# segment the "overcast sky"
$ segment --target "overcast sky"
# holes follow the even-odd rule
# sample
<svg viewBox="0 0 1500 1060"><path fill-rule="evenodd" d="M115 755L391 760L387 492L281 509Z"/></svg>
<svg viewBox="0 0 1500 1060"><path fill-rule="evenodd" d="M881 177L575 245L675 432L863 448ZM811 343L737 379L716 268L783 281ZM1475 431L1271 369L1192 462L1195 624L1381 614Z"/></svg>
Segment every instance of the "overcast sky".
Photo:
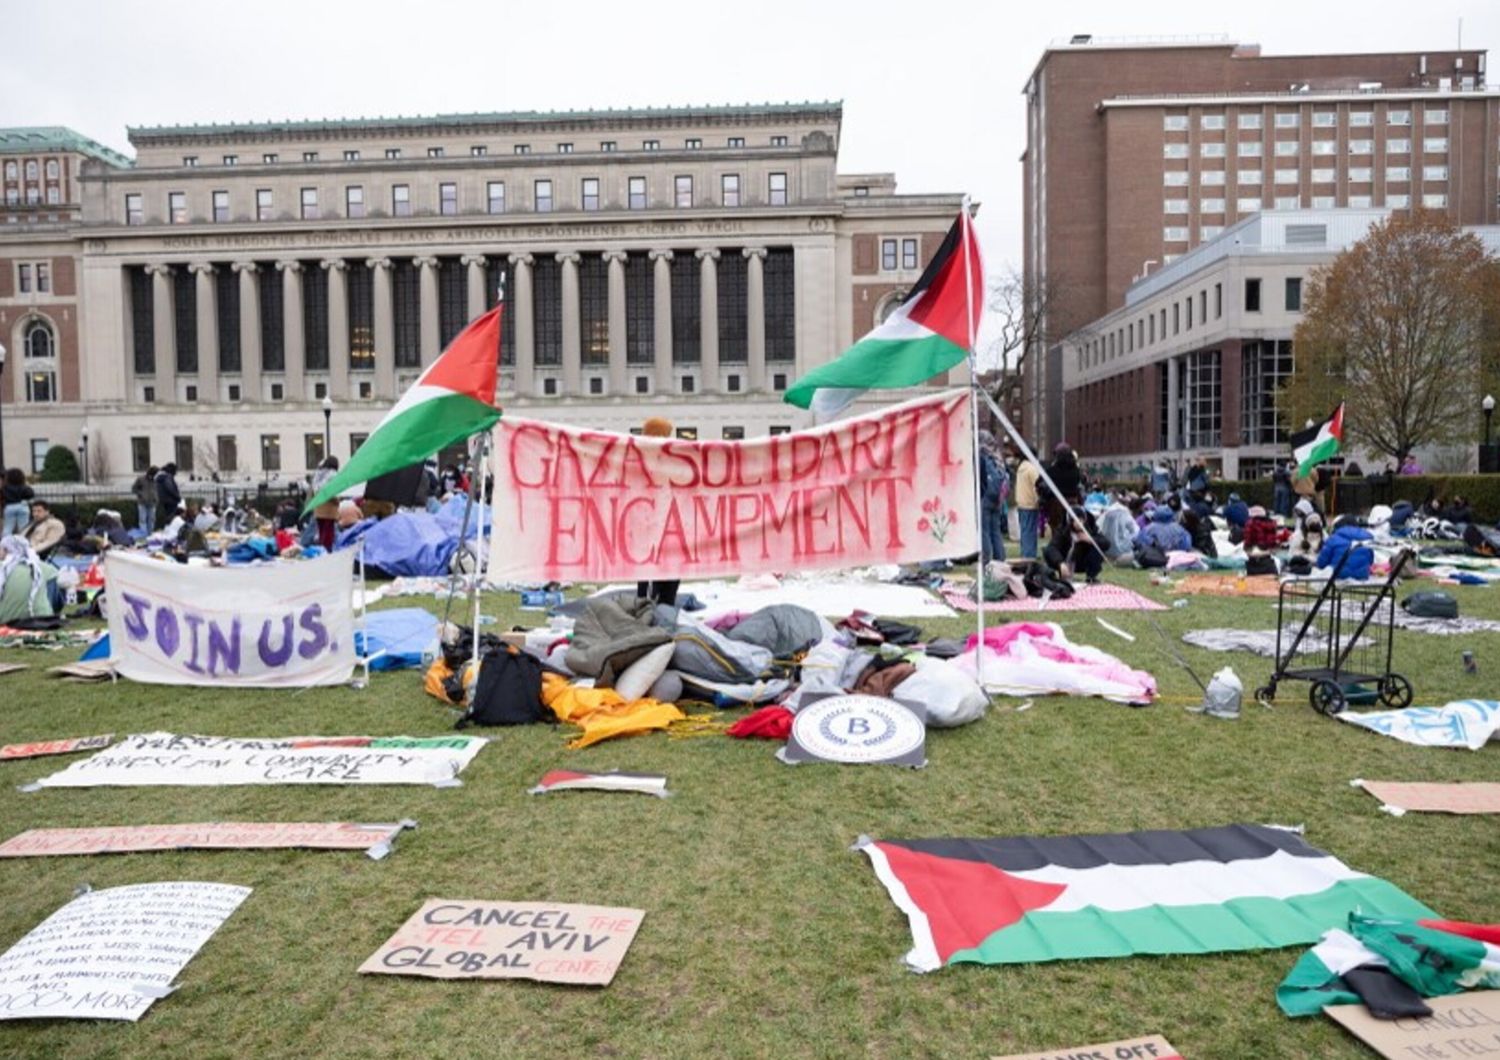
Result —
<svg viewBox="0 0 1500 1060"><path fill-rule="evenodd" d="M895 171L902 192L969 192L982 203L980 230L991 271L1021 258L1020 156L1025 139L1022 87L1048 41L1084 31L1101 36L1220 34L1283 54L1452 48L1461 30L1466 47L1500 49L1500 1L1322 2L1271 0L1233 10L1200 2L1079 2L1025 3L863 0L849 3L773 0L739 4L648 0L494 0L484 4L429 0L256 0L254 4L117 0L93 2L0 0L0 22L7 45L0 67L0 126L63 125L127 152L126 125L503 110L840 99L844 105L840 171Z"/></svg>

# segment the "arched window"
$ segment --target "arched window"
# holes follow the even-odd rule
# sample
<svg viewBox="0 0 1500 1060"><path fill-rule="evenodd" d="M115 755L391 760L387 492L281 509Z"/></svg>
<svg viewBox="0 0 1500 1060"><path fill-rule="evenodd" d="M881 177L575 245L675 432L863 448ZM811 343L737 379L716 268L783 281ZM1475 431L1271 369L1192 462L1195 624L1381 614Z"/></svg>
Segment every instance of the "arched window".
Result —
<svg viewBox="0 0 1500 1060"><path fill-rule="evenodd" d="M896 291L886 298L877 308L875 316L875 322L877 326L884 323L890 316L902 303L908 294L904 291Z"/></svg>
<svg viewBox="0 0 1500 1060"><path fill-rule="evenodd" d="M33 320L27 325L23 337L24 364L23 369L26 381L26 397L29 402L40 403L54 402L58 400L56 365L56 344L52 329L44 320Z"/></svg>
<svg viewBox="0 0 1500 1060"><path fill-rule="evenodd" d="M5 163L4 173L7 180L17 180L19 171L17 162L12 160Z"/></svg>
<svg viewBox="0 0 1500 1060"><path fill-rule="evenodd" d="M58 179L59 173L59 166L57 160L51 159L46 161L45 166L45 171L47 178L53 180Z"/></svg>
<svg viewBox="0 0 1500 1060"><path fill-rule="evenodd" d="M28 160L25 164L25 172L27 180L34 180L38 179L39 173L38 163L34 160Z"/></svg>
<svg viewBox="0 0 1500 1060"><path fill-rule="evenodd" d="M25 331L23 348L28 359L50 358L54 356L55 344L51 329L43 320L33 320Z"/></svg>

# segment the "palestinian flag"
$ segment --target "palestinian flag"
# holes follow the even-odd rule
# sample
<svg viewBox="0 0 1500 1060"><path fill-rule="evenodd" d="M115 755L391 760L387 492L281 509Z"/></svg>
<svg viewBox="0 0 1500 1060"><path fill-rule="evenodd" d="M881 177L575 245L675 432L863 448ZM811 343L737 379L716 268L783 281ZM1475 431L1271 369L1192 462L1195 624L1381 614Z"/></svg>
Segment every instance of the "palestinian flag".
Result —
<svg viewBox="0 0 1500 1060"><path fill-rule="evenodd" d="M783 396L789 403L827 417L844 408L868 388L893 389L917 385L960 364L968 355L984 304L983 268L977 240L965 207L910 293L886 320L832 362L819 366L795 381Z"/></svg>
<svg viewBox="0 0 1500 1060"><path fill-rule="evenodd" d="M1329 419L1320 424L1292 434L1290 440L1299 478L1306 475L1318 464L1333 457L1340 451L1344 435L1344 403L1340 403Z"/></svg>
<svg viewBox="0 0 1500 1060"><path fill-rule="evenodd" d="M1468 989L1500 987L1500 926L1436 920L1399 920L1352 914L1347 929L1328 931L1320 942L1301 957L1277 989L1277 1001L1283 1012L1292 1017L1316 1014L1326 1005L1362 1003L1378 1018L1430 1013L1421 998L1447 995Z"/></svg>
<svg viewBox="0 0 1500 1060"><path fill-rule="evenodd" d="M554 770L546 773L535 787L528 789L530 794L542 794L566 790L587 790L636 792L664 797L670 793L666 790L667 780L666 776L626 773L615 771L607 773L591 773L566 770Z"/></svg>
<svg viewBox="0 0 1500 1060"><path fill-rule="evenodd" d="M1201 953L1281 947L1312 942L1356 910L1376 915L1419 918L1433 915L1429 909L1386 881L1355 871L1287 830L1263 826L1235 825L1209 829L1047 837L859 841L892 899L909 918L915 945L905 960L914 970L929 971L954 963L1002 964L1146 954Z"/></svg>
<svg viewBox="0 0 1500 1060"><path fill-rule="evenodd" d="M346 489L426 459L440 450L493 427L502 413L495 403L499 355L501 304L471 322L411 386L339 472L308 501L304 512L337 496Z"/></svg>

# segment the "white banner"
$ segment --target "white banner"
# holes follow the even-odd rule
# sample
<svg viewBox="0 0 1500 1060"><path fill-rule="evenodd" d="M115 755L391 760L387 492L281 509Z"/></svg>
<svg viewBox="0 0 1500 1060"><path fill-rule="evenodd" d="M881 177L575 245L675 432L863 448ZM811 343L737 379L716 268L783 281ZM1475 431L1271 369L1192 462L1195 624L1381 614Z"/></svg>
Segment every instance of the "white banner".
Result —
<svg viewBox="0 0 1500 1060"><path fill-rule="evenodd" d="M216 786L282 784L408 784L457 785L459 774L488 740L479 736L420 737L313 737L274 739L239 739L159 733L131 735L111 748L34 783L27 788L118 786Z"/></svg>
<svg viewBox="0 0 1500 1060"><path fill-rule="evenodd" d="M193 567L111 550L105 560L111 657L121 675L140 682L203 686L300 687L348 682L356 664L351 596L355 551L350 549L307 561L224 568Z"/></svg>
<svg viewBox="0 0 1500 1060"><path fill-rule="evenodd" d="M50 916L0 956L0 1019L73 1018L137 1021L157 999L171 994L177 974L251 892L249 887L199 882L166 882L109 888L80 895Z"/></svg>

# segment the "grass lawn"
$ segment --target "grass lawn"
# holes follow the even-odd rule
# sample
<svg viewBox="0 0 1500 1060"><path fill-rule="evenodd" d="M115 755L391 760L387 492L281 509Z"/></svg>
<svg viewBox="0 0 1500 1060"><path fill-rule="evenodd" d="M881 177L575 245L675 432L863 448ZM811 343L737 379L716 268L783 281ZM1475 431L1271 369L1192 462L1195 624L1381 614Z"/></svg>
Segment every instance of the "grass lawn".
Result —
<svg viewBox="0 0 1500 1060"><path fill-rule="evenodd" d="M18 793L15 786L62 768L72 757L0 763L0 821L4 837L31 827L208 821L419 820L383 863L343 852L194 852L0 860L0 949L68 901L76 887L187 879L251 885L255 891L182 972L178 989L137 1023L24 1021L0 1025L0 1057L410 1056L415 1057L983 1056L1162 1033L1191 1058L1359 1057L1370 1054L1326 1019L1284 1019L1272 991L1302 950L947 969L923 977L902 969L910 933L865 859L848 848L861 833L890 838L1096 832L1254 822L1306 825L1308 840L1358 869L1387 878L1448 917L1494 922L1500 834L1491 818L1386 814L1349 779L1495 780L1497 753L1414 748L1314 714L1303 684L1288 683L1274 712L1247 703L1243 719L1229 723L1186 713L1198 692L1141 613L1107 613L1106 619L1138 636L1132 645L1101 628L1091 613L1056 615L1073 640L1098 646L1157 676L1164 700L1145 710L1054 696L1019 714L1002 698L980 723L928 736L929 768L783 767L769 742L653 735L567 751L568 728L499 729L454 789L387 787L109 788ZM278 692L58 684L40 671L73 655L10 649L0 661L31 663L31 671L1 678L0 742L157 730L232 736L445 734L453 723L449 710L423 694L417 672L376 675L369 688ZM428 897L551 900L645 908L643 927L612 986L604 990L514 982L447 982L356 974L356 968ZM1440 637L1398 632L1397 667L1413 679L1419 705L1498 694L1500 635ZM546 769L561 766L666 773L673 798L591 793L525 794ZM1198 626L1275 627L1274 601L1196 597L1155 617L1171 638ZM1251 690L1270 674L1270 661L1175 643L1201 677L1231 663ZM1463 614L1500 618L1500 589L1459 589ZM507 594L484 607L502 623L537 621ZM974 626L972 616L926 623L929 634L963 634ZM1136 571L1110 578L1169 601ZM1476 652L1480 674L1463 672L1461 650Z"/></svg>

